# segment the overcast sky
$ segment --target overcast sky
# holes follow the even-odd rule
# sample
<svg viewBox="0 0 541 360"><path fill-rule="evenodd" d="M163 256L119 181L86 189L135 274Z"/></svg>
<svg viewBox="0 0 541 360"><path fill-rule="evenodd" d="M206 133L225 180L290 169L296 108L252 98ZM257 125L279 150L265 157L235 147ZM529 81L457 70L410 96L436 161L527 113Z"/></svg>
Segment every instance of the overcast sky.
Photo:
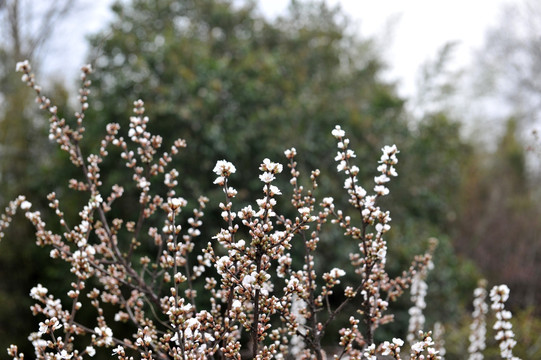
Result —
<svg viewBox="0 0 541 360"><path fill-rule="evenodd" d="M361 0L326 0L331 4L339 3L346 13L357 22L361 35L378 37L385 41L384 56L390 67L389 77L399 80L401 94L410 95L414 92L415 75L420 65L430 58L434 57L442 46L449 42L458 42L454 59L457 66L464 66L470 62L473 51L482 45L485 33L489 27L497 25L500 18L502 5L514 2L510 0L379 0L375 1ZM270 0L261 2L261 7L266 14L278 14L286 8L290 0Z"/></svg>
<svg viewBox="0 0 541 360"><path fill-rule="evenodd" d="M382 0L375 1L360 0L326 0L332 4L339 3L345 11L355 22L362 36L374 36L385 41L383 48L383 55L390 68L387 77L398 80L400 93L407 96L413 94L415 87L415 76L420 65L428 59L435 56L439 48L448 42L457 41L459 44L456 50L454 60L457 66L465 65L469 62L473 49L481 47L486 29L497 24L500 17L502 4L513 2L512 0ZM112 0L94 0L74 17L84 15L86 21L75 21L65 26L62 31L70 34L74 41L60 41L53 47L50 62L47 66L51 72L62 72L65 79L73 79L84 60L87 49L85 35L97 31L112 18L109 9ZM261 11L269 16L275 16L285 10L290 0L259 0ZM58 55L67 61L58 63Z"/></svg>

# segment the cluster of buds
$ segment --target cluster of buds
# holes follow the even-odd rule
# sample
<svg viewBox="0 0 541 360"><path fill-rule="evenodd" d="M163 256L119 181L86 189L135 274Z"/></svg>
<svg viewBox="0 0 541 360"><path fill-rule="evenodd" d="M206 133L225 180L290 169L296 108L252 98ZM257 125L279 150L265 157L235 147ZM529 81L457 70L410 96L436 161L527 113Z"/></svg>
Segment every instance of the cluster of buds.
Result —
<svg viewBox="0 0 541 360"><path fill-rule="evenodd" d="M470 334L469 338L470 344L468 348L469 356L469 360L481 360L484 358L482 352L486 347L486 316L488 312L488 306L486 303L487 293L485 280L481 280L478 285L478 286L474 291L473 309L472 317L473 319L470 325Z"/></svg>
<svg viewBox="0 0 541 360"><path fill-rule="evenodd" d="M438 352L435 347L435 343L432 337L432 332L427 332L419 331L418 336L421 340L411 345L411 349L410 360L440 360L441 358L438 354Z"/></svg>
<svg viewBox="0 0 541 360"><path fill-rule="evenodd" d="M504 359L520 360L513 355L512 351L516 343L514 339L514 334L510 320L512 317L511 311L505 310L505 303L509 297L509 288L505 285L499 285L492 288L490 292L490 298L492 302L491 308L495 311L496 317L496 321L493 327L496 332L495 339L499 344L501 356Z"/></svg>
<svg viewBox="0 0 541 360"><path fill-rule="evenodd" d="M58 117L58 108L52 104L51 100L42 94L41 87L36 84L34 75L31 66L27 60L17 63L16 67L16 71L22 73L22 80L26 85L34 90L36 94L36 101L39 105L40 109L46 111L50 116L49 123L49 139L55 141L59 144L61 149L69 153L70 159L74 165L78 166L82 165L80 153L76 144L81 140L84 129L81 122L84 118L84 111L88 108L87 97L89 91L90 81L85 77L92 71L89 65L82 67L83 79L82 86L80 90L82 106L81 112L76 113L77 123L77 129L72 129L66 122L66 120Z"/></svg>
<svg viewBox="0 0 541 360"><path fill-rule="evenodd" d="M512 313L505 309L505 302L508 300L510 291L506 285L499 285L493 287L490 292L491 308L495 313L496 320L493 326L495 332L495 340L499 345L501 357L504 359L521 360L513 354L513 349L516 344L515 335L512 329L512 325L510 321L512 318ZM480 360L484 358L483 351L486 346L486 316L488 312L488 306L486 302L487 295L486 284L486 280L482 279L474 292L474 303L473 301L474 310L472 315L473 321L470 327L471 333L469 338L470 344L468 351L470 353L469 360Z"/></svg>
<svg viewBox="0 0 541 360"><path fill-rule="evenodd" d="M428 286L425 280L429 269L433 268L433 263L430 261L427 266L422 268L421 270L414 273L411 285L411 299L414 305L408 311L410 316L409 321L407 340L411 345L415 339L415 335L424 328L425 320L423 313L423 311L426 307L425 297L426 297Z"/></svg>
<svg viewBox="0 0 541 360"><path fill-rule="evenodd" d="M133 151L120 134L120 124L113 123L106 126L106 136L100 143L99 152L85 157L79 145L84 133L83 121L88 107L91 66L82 67L82 85L79 91L80 110L75 113L76 125L74 130L64 120L58 118L57 109L36 84L29 63L25 61L17 64L17 71L23 72L23 81L36 92L39 106L50 115L50 137L69 153L71 161L82 170L82 180L70 179L69 188L88 193L89 200L79 213L80 220L74 227L68 224L61 209L61 202L55 193L49 194L48 199L64 230L60 235L47 230L39 211L30 211L32 204L22 196L11 202L0 220L0 239L19 207L36 229L37 245L51 247L50 257L62 259L70 264L75 280L67 294L72 304L67 306L49 294L47 289L40 285L31 290L31 297L38 302L32 308L34 315L43 314L46 319L40 323L39 330L31 335L37 358L78 359L85 355L92 356L96 353L95 348L117 346L115 354L119 356L138 350L146 356L157 351L157 341L174 343L179 327L172 322L168 328L160 330L160 334L165 334L162 341L152 334L158 334L156 311L165 313L174 308L164 305L171 295L179 303L182 284L187 299L193 304L196 293L190 282L201 276L206 266L210 266L210 260L199 256L196 263L187 260L194 246L193 240L200 235L201 218L208 199L200 197L183 235L177 222L181 209L186 206L186 200L174 196L178 172L171 168L164 180L169 190L165 198L158 195L150 196L150 185L153 178L165 172L173 158L186 143L180 139L175 141L170 150L157 157L163 138L151 134L145 129L149 119L144 116L144 106L141 100L134 102L135 116L131 118L128 136L137 147ZM106 148L111 145L120 148L127 167L134 170L133 179L139 190L140 211L136 222L107 217L114 203L124 195L124 187L115 184L110 195L103 195L100 165L109 154ZM140 256L141 271L136 271L132 264L136 262L134 253L141 243L143 223L160 209L166 214L162 233L154 227L149 227L148 234L157 246L156 264L147 256ZM133 334L136 341L115 338L109 325L111 321L132 323L146 334L141 337L139 331ZM85 295L97 312L97 326L87 326L76 321L76 315L86 303L81 300ZM119 307L112 320L104 316L103 303ZM81 350L74 347L75 338L80 336L91 340L91 344ZM183 339L191 332L195 335L204 331L193 327L193 320L182 322L191 325L183 329ZM161 294L162 282L174 281L169 294ZM15 346L8 351L14 357L22 357ZM185 349L167 348L166 352L182 354ZM86 288L90 280L101 288ZM196 346L183 341L187 350ZM202 325L205 315L198 314ZM210 337L206 336L201 342L208 342ZM65 333L64 338L56 334L61 332ZM190 314L188 318L195 318L195 314ZM130 240L125 242L126 234Z"/></svg>

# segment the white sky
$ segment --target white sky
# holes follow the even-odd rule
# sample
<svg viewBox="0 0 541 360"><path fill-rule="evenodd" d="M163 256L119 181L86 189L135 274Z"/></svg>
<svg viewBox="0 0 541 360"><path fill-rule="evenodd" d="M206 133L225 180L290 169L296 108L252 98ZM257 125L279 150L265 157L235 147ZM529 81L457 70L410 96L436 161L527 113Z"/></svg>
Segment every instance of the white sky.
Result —
<svg viewBox="0 0 541 360"><path fill-rule="evenodd" d="M520 0L351 0L326 0L331 4L340 3L345 12L354 20L362 36L375 36L383 41L384 58L390 66L388 77L399 81L399 89L401 94L406 96L414 94L416 72L422 63L435 56L439 48L448 42L458 41L459 45L456 50L454 60L458 66L466 65L471 58L472 50L481 46L487 28L498 23L502 4ZM68 33L75 41L62 41L53 47L49 65L45 66L53 73L63 72L65 80L77 76L79 66L84 62L87 47L84 35L95 32L105 25L112 18L108 8L111 0L94 0L76 15L85 17L85 21L75 21L59 31ZM274 16L284 11L290 0L259 0L260 6L263 13ZM68 59L64 62L58 62L59 57ZM385 32L389 30L391 37L385 37Z"/></svg>
<svg viewBox="0 0 541 360"><path fill-rule="evenodd" d="M473 50L481 46L486 31L489 27L497 25L501 12L502 5L514 0L347 0L326 0L330 4L340 4L347 14L355 20L362 36L375 36L384 42L384 58L390 66L389 76L399 81L399 89L402 95L412 95L415 88L415 78L417 70L426 60L434 57L442 46L449 42L458 41L454 59L457 66L464 66L470 62ZM265 13L278 14L286 8L290 0L262 0L260 6ZM390 31L390 37L384 36Z"/></svg>

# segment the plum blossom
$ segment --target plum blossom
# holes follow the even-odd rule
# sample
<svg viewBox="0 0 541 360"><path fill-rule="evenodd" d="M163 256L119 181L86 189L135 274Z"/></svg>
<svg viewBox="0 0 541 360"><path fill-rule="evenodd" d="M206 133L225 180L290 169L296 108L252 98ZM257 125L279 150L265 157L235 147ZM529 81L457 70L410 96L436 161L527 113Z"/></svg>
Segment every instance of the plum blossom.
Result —
<svg viewBox="0 0 541 360"><path fill-rule="evenodd" d="M68 354L68 353L65 349L55 355L55 359L59 360L62 359L69 359L74 355L72 354Z"/></svg>
<svg viewBox="0 0 541 360"><path fill-rule="evenodd" d="M382 175L375 177L374 180L376 184L380 185L390 181L390 179L386 174L382 174Z"/></svg>
<svg viewBox="0 0 541 360"><path fill-rule="evenodd" d="M270 185L269 188L271 195L271 196L276 195L280 195L282 194L280 190L277 186L273 185Z"/></svg>
<svg viewBox="0 0 541 360"><path fill-rule="evenodd" d="M492 288L490 292L490 298L492 302L491 308L496 311L496 321L493 327L496 332L495 339L499 344L501 357L505 359L519 359L514 356L512 351L517 342L514 339L514 334L510 320L512 316L511 312L505 310L505 303L509 297L509 288L505 285L499 285Z"/></svg>
<svg viewBox="0 0 541 360"><path fill-rule="evenodd" d="M419 336L421 340L411 345L411 359L426 359L424 358L432 359L436 359L438 360L442 358L438 355L438 351L434 347L435 343L432 338L430 332L426 333L419 331ZM428 353L428 357L426 357L422 354L425 350Z"/></svg>
<svg viewBox="0 0 541 360"><path fill-rule="evenodd" d="M336 278L340 277L345 276L346 272L344 270L337 268L333 268L329 273L331 277Z"/></svg>
<svg viewBox="0 0 541 360"><path fill-rule="evenodd" d="M386 341L382 344L382 355L387 356L393 354L394 358L396 359L400 359L400 354L401 348L404 344L403 340L399 338L394 338L393 337L392 342Z"/></svg>
<svg viewBox="0 0 541 360"><path fill-rule="evenodd" d="M342 128L338 125L337 124L333 130L332 130L331 134L336 138L341 138L345 136L345 131L341 129Z"/></svg>
<svg viewBox="0 0 541 360"><path fill-rule="evenodd" d="M93 357L96 353L96 352L95 348L91 346L87 346L85 349L85 350L90 357Z"/></svg>
<svg viewBox="0 0 541 360"><path fill-rule="evenodd" d="M114 347L112 354L115 355L124 356L125 352L124 347L120 345L118 345L115 349Z"/></svg>
<svg viewBox="0 0 541 360"><path fill-rule="evenodd" d="M243 286L249 289L256 280L256 275L258 275L254 272L253 272L249 275L247 275L243 278L242 283Z"/></svg>
<svg viewBox="0 0 541 360"><path fill-rule="evenodd" d="M140 177L137 186L144 191L148 191L151 184L145 177Z"/></svg>
<svg viewBox="0 0 541 360"><path fill-rule="evenodd" d="M285 156L288 158L293 158L297 153L295 148L294 147L284 151Z"/></svg>
<svg viewBox="0 0 541 360"><path fill-rule="evenodd" d="M233 309L231 310L235 310L239 309L239 311L242 307L242 302L237 299L235 299L232 303L231 308Z"/></svg>
<svg viewBox="0 0 541 360"><path fill-rule="evenodd" d="M263 182L268 184L268 183L272 182L275 178L275 176L270 172L264 172L263 174L259 175L260 180Z"/></svg>
<svg viewBox="0 0 541 360"><path fill-rule="evenodd" d="M95 333L98 341L97 344L101 346L105 345L109 346L113 345L113 335L112 331L109 327L105 326L101 326L103 327L95 327L94 330Z"/></svg>
<svg viewBox="0 0 541 360"><path fill-rule="evenodd" d="M297 322L301 327L299 327L299 333L304 334L305 330L302 328L302 325L306 324L306 318L302 315L301 310L307 307L307 305L305 301L301 299L296 295L294 295L291 301L291 311L292 315L294 315ZM304 348L305 348L305 344L301 336L296 334L292 336L290 343L290 351L291 355L298 357Z"/></svg>
<svg viewBox="0 0 541 360"><path fill-rule="evenodd" d="M471 332L469 338L470 344L468 348L469 356L469 360L482 360L484 357L482 352L486 347L486 315L488 311L488 306L486 303L487 292L485 287L486 285L486 281L481 281L478 288L474 289L474 300L473 302L474 310L472 314L473 320L469 327Z"/></svg>
<svg viewBox="0 0 541 360"><path fill-rule="evenodd" d="M187 205L187 201L183 198L181 197L178 197L170 199L170 206L174 209L181 207L185 207Z"/></svg>
<svg viewBox="0 0 541 360"><path fill-rule="evenodd" d="M17 62L16 65L16 72L29 71L31 70L31 66L28 60L23 60L25 61Z"/></svg>
<svg viewBox="0 0 541 360"><path fill-rule="evenodd" d="M377 360L377 356L375 355L376 347L375 349L375 344L371 344L364 350L363 355L367 360Z"/></svg>
<svg viewBox="0 0 541 360"><path fill-rule="evenodd" d="M490 294L490 298L492 302L492 307L494 310L498 310L502 308L503 308L503 303L504 303L508 300L510 291L508 286L504 284L504 285L495 286L491 289Z"/></svg>
<svg viewBox="0 0 541 360"><path fill-rule="evenodd" d="M30 295L33 299L38 300L42 297L46 296L47 292L48 294L48 289L44 287L40 284L36 285L38 286L32 288L30 292Z"/></svg>
<svg viewBox="0 0 541 360"><path fill-rule="evenodd" d="M375 193L379 195L380 196L384 196L389 194L389 189L386 187L382 185L376 185L374 188Z"/></svg>
<svg viewBox="0 0 541 360"><path fill-rule="evenodd" d="M279 163L272 162L267 158L265 158L259 169L262 171L266 172L270 172L274 174L279 173L281 173L283 169L283 165Z"/></svg>
<svg viewBox="0 0 541 360"><path fill-rule="evenodd" d="M32 207L32 203L28 201L26 201L26 200L22 202L20 206L22 210L28 210Z"/></svg>
<svg viewBox="0 0 541 360"><path fill-rule="evenodd" d="M57 318L53 316L51 319L47 319L43 322L40 322L39 327L39 332L37 332L41 335L45 334L49 332L49 328L53 332L56 330L60 329L62 326Z"/></svg>
<svg viewBox="0 0 541 360"><path fill-rule="evenodd" d="M236 168L235 167L232 163L225 160L218 160L213 170L216 175L224 177L227 177L232 174L236 172Z"/></svg>
<svg viewBox="0 0 541 360"><path fill-rule="evenodd" d="M344 189L351 189L353 184L357 182L357 178L353 178L349 177L345 179L344 184Z"/></svg>
<svg viewBox="0 0 541 360"><path fill-rule="evenodd" d="M322 204L323 204L327 206L331 206L333 204L334 200L332 197L326 197L322 199Z"/></svg>
<svg viewBox="0 0 541 360"><path fill-rule="evenodd" d="M355 195L356 193L357 197L362 198L367 194L366 190L362 187L357 185L355 185Z"/></svg>

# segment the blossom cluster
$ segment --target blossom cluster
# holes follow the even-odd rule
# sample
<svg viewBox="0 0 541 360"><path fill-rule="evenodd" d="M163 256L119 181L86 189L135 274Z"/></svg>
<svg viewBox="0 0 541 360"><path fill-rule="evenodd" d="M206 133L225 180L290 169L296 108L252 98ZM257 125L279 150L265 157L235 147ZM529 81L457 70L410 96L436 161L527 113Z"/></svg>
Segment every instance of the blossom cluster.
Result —
<svg viewBox="0 0 541 360"><path fill-rule="evenodd" d="M413 343L418 333L423 330L425 323L425 318L422 311L426 308L425 296L426 298L428 286L425 280L427 276L428 270L432 269L434 265L430 260L427 266L422 268L421 271L414 273L411 286L411 299L414 305L408 310L409 316L410 314L409 322L407 339L409 343ZM433 239L434 243L437 240Z"/></svg>
<svg viewBox="0 0 541 360"><path fill-rule="evenodd" d="M505 303L509 297L509 288L505 285L499 285L492 288L490 292L490 298L492 302L491 308L495 311L497 321L496 321L492 329L496 330L495 340L498 341L502 358L509 359L518 360L518 358L514 356L512 351L517 342L514 339L514 334L510 320L512 317L511 311L505 310Z"/></svg>
<svg viewBox="0 0 541 360"><path fill-rule="evenodd" d="M81 108L75 115L74 129L58 116L56 108L36 84L28 61L16 65L23 74L23 81L36 92L39 106L50 115L50 138L56 141L82 173L79 179L70 179L68 186L87 195L87 202L79 212L78 223L70 225L64 216L60 200L55 193L49 194L48 201L63 229L60 234L49 231L39 211L31 211L32 204L22 195L10 203L0 221L0 238L19 208L36 228L36 244L50 249L50 256L68 262L73 277L67 303L63 303L39 283L29 294L37 302L30 309L43 320L29 338L34 346L36 359L81 359L94 356L101 347L120 360L138 356L145 359L274 358L323 359L327 357L376 360L381 355L399 359L409 353L409 359L440 359L443 353L426 330L422 312L425 307L426 280L436 242L431 241L426 253L415 257L409 267L399 277L391 277L386 270L387 250L386 234L391 228L390 212L380 208L377 201L390 193L389 182L397 176L398 150L395 145L383 147L372 186L360 186L359 167L353 163L356 155L344 130L338 125L330 132L337 140L337 171L344 174L343 186L351 209L342 209L332 196L317 196L320 170L314 170L305 182L297 167L295 147L284 152L287 165L265 158L260 165L261 194L251 205L236 206L237 190L229 184L236 171L235 165L224 159L216 162L214 184L223 190L223 201L218 205L223 226L205 245L196 247L208 198L200 196L187 212L189 201L177 194L179 171L171 167L172 160L187 143L182 139L175 140L167 152L162 149L166 140L150 132L143 101L136 100L126 135L118 123L108 124L98 150L85 156L79 145L83 138L85 112L88 108L91 66L83 67L79 100ZM109 147L117 148L136 188L138 205L132 219L115 218L112 208L127 195L123 186L115 184L107 194L102 183L100 165L109 154ZM377 344L374 335L378 328L394 320L390 307L410 286L414 306L411 311L409 350L403 350L404 340L397 338ZM319 242L333 240L326 227L335 227L343 238L356 246L342 267L325 268L325 264L316 264ZM491 294L499 321L497 328L503 355L510 356L514 340L507 321L510 315L502 308L507 294L501 286ZM290 211L278 205L286 189L279 188L276 181L288 166L291 188ZM352 303L358 308L336 335L329 332ZM97 314L95 322L85 325L76 314L84 308ZM332 353L322 345L327 336L335 339L339 350ZM132 331L131 338L122 338L112 330L123 326ZM7 351L12 358L22 360L24 356L14 344ZM204 309L197 288L204 288L209 304ZM154 254L143 253L142 242L153 248ZM157 180L165 184L166 194L160 194ZM104 308L116 310L110 318Z"/></svg>
<svg viewBox="0 0 541 360"><path fill-rule="evenodd" d="M469 355L469 360L482 360L483 358L482 352L486 347L486 316L488 312L488 306L486 302L487 293L486 288L486 281L480 281L479 285L474 292L474 299L473 303L474 309L472 315L473 320L470 326L471 333L469 337L470 345L468 348Z"/></svg>

